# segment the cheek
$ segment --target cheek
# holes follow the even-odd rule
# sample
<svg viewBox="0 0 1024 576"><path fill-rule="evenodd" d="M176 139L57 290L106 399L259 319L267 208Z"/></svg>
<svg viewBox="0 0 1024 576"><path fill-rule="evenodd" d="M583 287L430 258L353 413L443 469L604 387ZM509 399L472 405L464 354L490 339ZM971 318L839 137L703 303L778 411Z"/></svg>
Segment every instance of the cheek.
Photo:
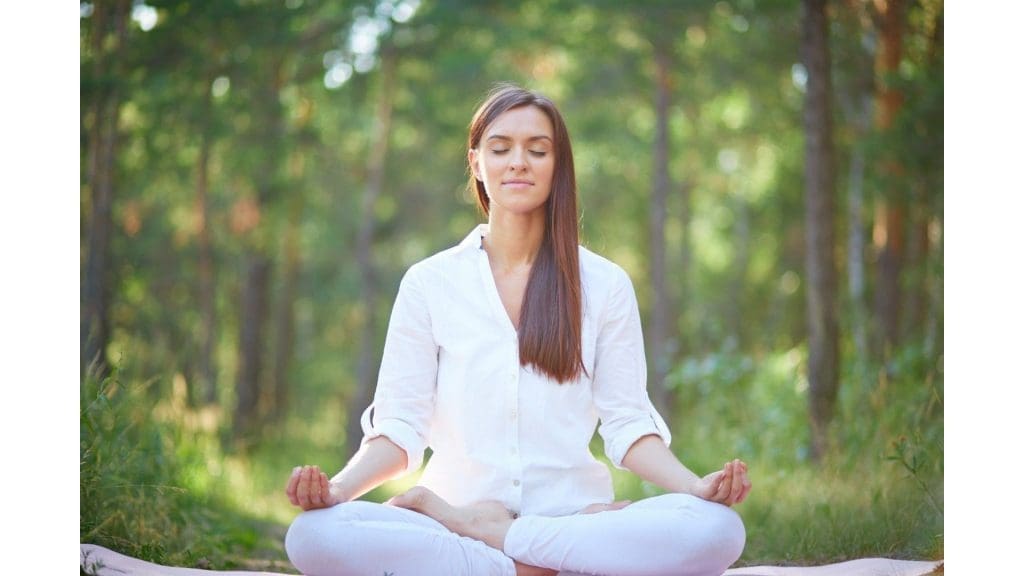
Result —
<svg viewBox="0 0 1024 576"><path fill-rule="evenodd" d="M480 163L481 173L486 176L487 175L501 174L504 168L499 160L490 157L487 161L481 161Z"/></svg>
<svg viewBox="0 0 1024 576"><path fill-rule="evenodd" d="M554 162L549 162L544 165L542 170L545 177L549 182L553 181L553 177L555 170Z"/></svg>

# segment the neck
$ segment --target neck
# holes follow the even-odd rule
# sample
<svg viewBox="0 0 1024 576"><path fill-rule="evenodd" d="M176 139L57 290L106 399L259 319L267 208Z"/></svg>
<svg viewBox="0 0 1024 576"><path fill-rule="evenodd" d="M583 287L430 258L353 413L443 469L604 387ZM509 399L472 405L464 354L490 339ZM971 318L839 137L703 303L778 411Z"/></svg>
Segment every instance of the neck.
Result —
<svg viewBox="0 0 1024 576"><path fill-rule="evenodd" d="M493 264L505 272L530 267L534 261L540 249L545 231L546 215L542 209L528 214L509 214L502 211L492 209L489 215L489 231L482 243Z"/></svg>

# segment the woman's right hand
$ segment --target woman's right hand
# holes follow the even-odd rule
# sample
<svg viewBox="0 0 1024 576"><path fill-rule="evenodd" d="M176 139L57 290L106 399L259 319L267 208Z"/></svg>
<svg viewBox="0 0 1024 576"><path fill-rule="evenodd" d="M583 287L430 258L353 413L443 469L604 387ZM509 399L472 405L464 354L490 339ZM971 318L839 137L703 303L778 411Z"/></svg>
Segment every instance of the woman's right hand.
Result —
<svg viewBox="0 0 1024 576"><path fill-rule="evenodd" d="M294 468L286 486L286 493L291 503L305 511L330 507L340 502L331 494L329 481L326 474L321 471L318 466L305 465Z"/></svg>

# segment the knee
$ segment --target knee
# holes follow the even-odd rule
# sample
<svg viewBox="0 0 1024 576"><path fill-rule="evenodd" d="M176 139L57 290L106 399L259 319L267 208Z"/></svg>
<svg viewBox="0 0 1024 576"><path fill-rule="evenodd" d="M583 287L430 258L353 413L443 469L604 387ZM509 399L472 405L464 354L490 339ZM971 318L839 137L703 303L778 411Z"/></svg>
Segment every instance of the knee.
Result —
<svg viewBox="0 0 1024 576"><path fill-rule="evenodd" d="M361 547L359 533L361 520L375 520L379 515L380 504L361 501L354 501L327 508L303 512L294 519L285 536L285 551L290 561L299 571L308 576L334 574L346 569L358 555Z"/></svg>
<svg viewBox="0 0 1024 576"><path fill-rule="evenodd" d="M723 549L729 560L727 566L737 561L745 548L746 533L744 524L739 514L732 509L726 507L722 514L719 529L719 537Z"/></svg>
<svg viewBox="0 0 1024 576"><path fill-rule="evenodd" d="M702 558L707 564L709 574L720 574L738 560L744 549L746 536L745 528L740 515L730 508L719 504L710 504L713 509L707 516L706 530Z"/></svg>
<svg viewBox="0 0 1024 576"><path fill-rule="evenodd" d="M672 531L670 548L675 552L665 558L672 565L663 573L690 576L719 576L740 557L744 548L746 536L744 525L739 515L729 507L686 495L677 495L677 500L671 503L678 511L678 531Z"/></svg>
<svg viewBox="0 0 1024 576"><path fill-rule="evenodd" d="M303 574L311 576L320 573L320 565L326 553L326 510L314 510L301 513L292 523L285 536L285 549L290 562Z"/></svg>
<svg viewBox="0 0 1024 576"><path fill-rule="evenodd" d="M315 535L314 522L309 518L310 512L305 512L296 517L289 527L285 537L285 550L290 562L302 573L307 574L307 560L311 555L311 549Z"/></svg>

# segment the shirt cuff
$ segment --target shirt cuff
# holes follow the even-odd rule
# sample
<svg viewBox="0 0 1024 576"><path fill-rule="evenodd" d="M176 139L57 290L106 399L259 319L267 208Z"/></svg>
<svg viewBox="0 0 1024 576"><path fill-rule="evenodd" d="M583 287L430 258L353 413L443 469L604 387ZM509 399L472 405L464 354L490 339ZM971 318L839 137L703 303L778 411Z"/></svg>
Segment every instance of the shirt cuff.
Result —
<svg viewBox="0 0 1024 576"><path fill-rule="evenodd" d="M359 446L365 445L368 441L381 436L385 436L405 452L407 457L407 465L401 476L417 471L422 466L425 444L413 427L403 420L395 418L383 418L371 420L371 413L375 405L371 403L362 414L360 421L361 427L364 435Z"/></svg>
<svg viewBox="0 0 1024 576"><path fill-rule="evenodd" d="M667 425L659 414L652 406L648 414L630 422L621 427L612 438L606 441L605 452L612 464L617 468L623 470L629 470L623 467L622 462L628 451L636 441L647 435L654 434L660 436L666 446L670 446L671 440L671 435Z"/></svg>

